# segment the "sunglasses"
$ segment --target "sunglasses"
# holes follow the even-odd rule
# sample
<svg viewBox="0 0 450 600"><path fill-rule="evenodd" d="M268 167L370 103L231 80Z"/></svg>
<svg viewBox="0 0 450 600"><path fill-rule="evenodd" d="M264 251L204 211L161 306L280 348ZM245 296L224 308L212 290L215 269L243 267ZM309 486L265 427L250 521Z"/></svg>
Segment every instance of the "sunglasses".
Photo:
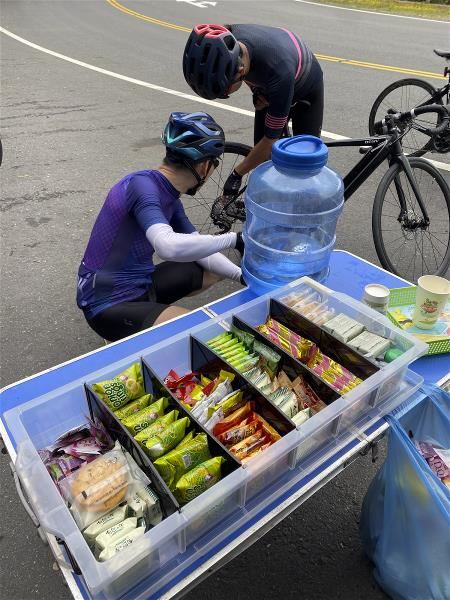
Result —
<svg viewBox="0 0 450 600"><path fill-rule="evenodd" d="M220 159L216 158L212 158L210 161L215 169L220 165Z"/></svg>

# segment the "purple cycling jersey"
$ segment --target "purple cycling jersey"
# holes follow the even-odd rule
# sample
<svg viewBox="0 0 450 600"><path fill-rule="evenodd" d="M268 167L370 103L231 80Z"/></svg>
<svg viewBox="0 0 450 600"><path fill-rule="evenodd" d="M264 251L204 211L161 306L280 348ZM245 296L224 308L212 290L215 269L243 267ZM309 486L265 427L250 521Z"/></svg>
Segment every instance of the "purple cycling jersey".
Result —
<svg viewBox="0 0 450 600"><path fill-rule="evenodd" d="M96 220L82 261L78 270L77 304L84 311L86 318L90 319L112 305L136 299L146 293L150 289L154 269L153 260L154 249L147 239L145 233L150 226L158 223L169 224L176 233L191 233L196 230L187 217L177 191L167 179L158 171L145 170L129 174L112 187Z"/></svg>

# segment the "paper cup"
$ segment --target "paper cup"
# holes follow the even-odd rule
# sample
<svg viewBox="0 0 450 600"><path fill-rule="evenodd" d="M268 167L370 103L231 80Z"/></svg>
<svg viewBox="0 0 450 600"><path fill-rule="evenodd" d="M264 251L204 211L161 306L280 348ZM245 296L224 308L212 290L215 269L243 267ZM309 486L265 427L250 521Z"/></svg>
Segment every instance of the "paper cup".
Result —
<svg viewBox="0 0 450 600"><path fill-rule="evenodd" d="M444 278L433 275L427 275L419 277L416 291L416 302L413 314L413 324L420 329L432 329L438 320L439 316L447 302L450 292L450 281Z"/></svg>

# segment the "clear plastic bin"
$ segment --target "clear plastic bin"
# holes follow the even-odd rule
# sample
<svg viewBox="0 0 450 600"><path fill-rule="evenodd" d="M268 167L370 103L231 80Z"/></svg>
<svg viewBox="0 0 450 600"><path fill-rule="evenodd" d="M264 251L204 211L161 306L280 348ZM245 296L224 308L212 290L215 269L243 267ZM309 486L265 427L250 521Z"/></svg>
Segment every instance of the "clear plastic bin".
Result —
<svg viewBox="0 0 450 600"><path fill-rule="evenodd" d="M407 369L408 364L426 352L426 346L392 325L388 320L372 310L344 295L336 293L306 278L251 302L233 311L151 347L147 350L92 373L89 377L39 397L5 413L6 424L17 442L16 470L39 520L46 531L63 540L81 571L90 593L94 598L113 600L127 593L131 597L147 597L156 593L174 577L219 543L258 515L262 510L288 493L304 478L353 439L365 439L364 432L382 416L410 397L424 380ZM51 443L65 430L85 422L89 410L82 385L106 379L118 374L142 356L161 380L171 368L182 374L191 370L191 335L198 340L205 342L230 327L234 314L251 326L261 324L269 313L271 296L279 299L302 286L310 286L337 312L345 313L393 341L405 350L403 355L377 371L349 393L337 399L302 425L286 434L264 452L233 472L179 511L173 513L125 550L104 564L96 561L39 456L37 450Z"/></svg>

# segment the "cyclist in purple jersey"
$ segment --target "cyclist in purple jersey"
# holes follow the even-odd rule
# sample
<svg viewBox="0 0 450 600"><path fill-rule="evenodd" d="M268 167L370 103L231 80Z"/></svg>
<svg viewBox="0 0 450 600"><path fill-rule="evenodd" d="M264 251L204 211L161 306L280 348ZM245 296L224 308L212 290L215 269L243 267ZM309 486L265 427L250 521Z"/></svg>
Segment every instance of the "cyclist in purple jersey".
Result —
<svg viewBox="0 0 450 600"><path fill-rule="evenodd" d="M187 41L183 57L183 70L186 81L197 94L206 99L225 98L237 91L244 81L252 90L255 110L254 141L255 146L245 159L236 167L225 183L224 194L228 196L235 195L240 191L242 176L270 157L272 143L281 136L288 119L292 118L293 135L310 134L320 137L323 117L324 98L323 75L320 65L311 51L302 40L287 29L253 24L216 25L212 24L202 24L194 27Z"/></svg>
<svg viewBox="0 0 450 600"><path fill-rule="evenodd" d="M144 170L128 174L111 188L95 223L78 273L77 302L92 329L107 340L114 341L190 311L173 304L183 297L203 291L224 277L240 282L241 270L219 251L229 248L237 248L242 254L243 246L241 234L232 233L216 236L198 234L186 215L180 197L181 192L194 195L218 164L224 148L224 134L218 124L207 113L173 113L162 135L167 154L157 170ZM152 256L156 253L164 262L154 266Z"/></svg>

